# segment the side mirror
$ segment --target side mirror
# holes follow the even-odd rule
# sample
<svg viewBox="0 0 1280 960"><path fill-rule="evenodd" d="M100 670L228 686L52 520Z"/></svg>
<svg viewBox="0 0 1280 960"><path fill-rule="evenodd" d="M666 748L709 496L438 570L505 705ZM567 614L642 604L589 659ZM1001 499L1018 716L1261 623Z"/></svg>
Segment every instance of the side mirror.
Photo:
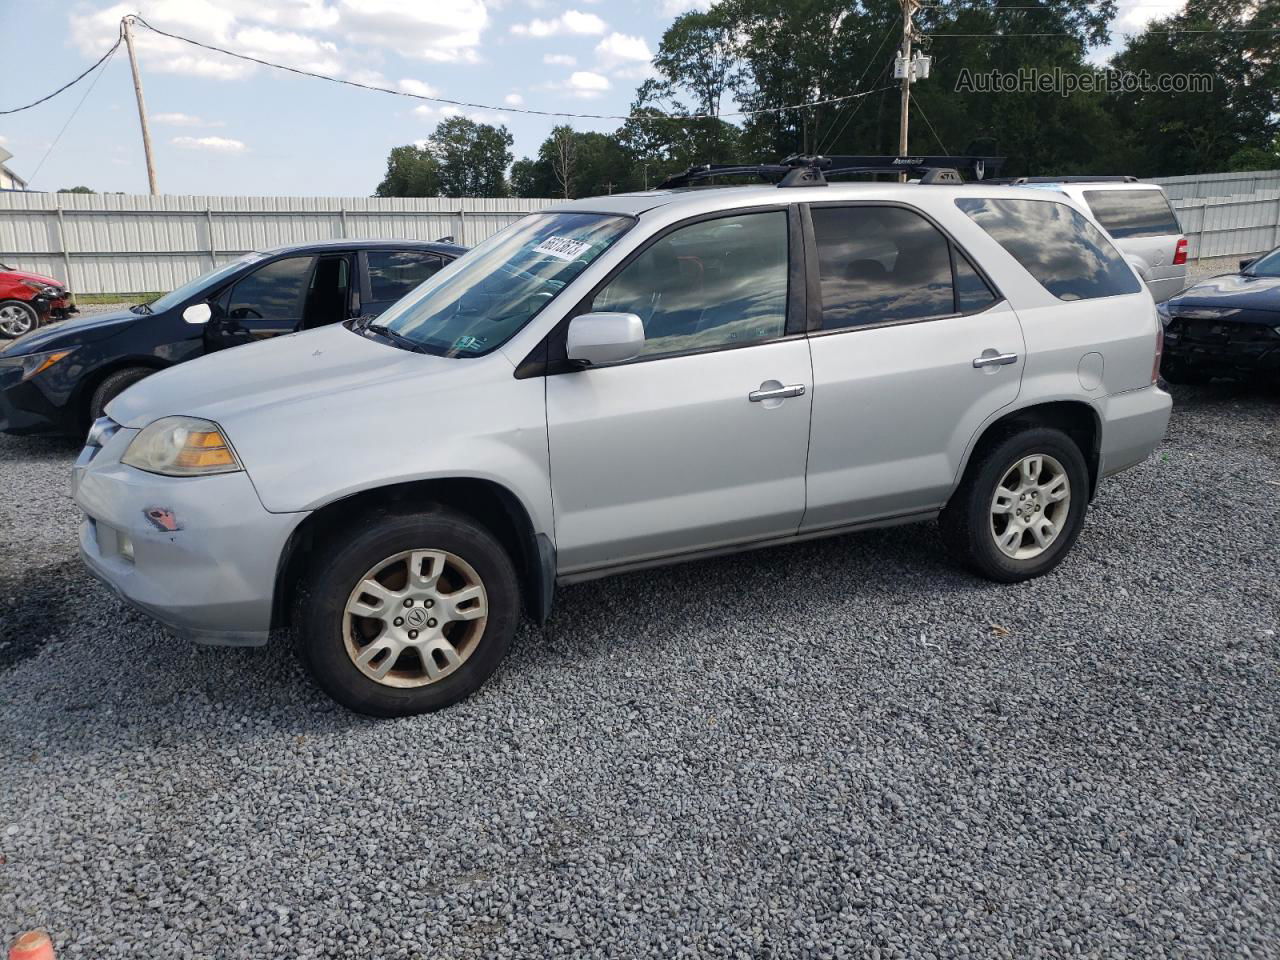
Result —
<svg viewBox="0 0 1280 960"><path fill-rule="evenodd" d="M599 312L580 315L571 321L568 329L566 351L569 360L594 365L616 362L632 359L640 353L645 341L643 323L637 315L629 313Z"/></svg>
<svg viewBox="0 0 1280 960"><path fill-rule="evenodd" d="M196 325L207 323L210 319L212 315L212 309L208 303L197 303L191 305L184 309L182 316L185 322Z"/></svg>
<svg viewBox="0 0 1280 960"><path fill-rule="evenodd" d="M1257 258L1251 258L1247 259L1243 259L1239 261L1239 268L1241 272L1247 269L1255 262Z"/></svg>

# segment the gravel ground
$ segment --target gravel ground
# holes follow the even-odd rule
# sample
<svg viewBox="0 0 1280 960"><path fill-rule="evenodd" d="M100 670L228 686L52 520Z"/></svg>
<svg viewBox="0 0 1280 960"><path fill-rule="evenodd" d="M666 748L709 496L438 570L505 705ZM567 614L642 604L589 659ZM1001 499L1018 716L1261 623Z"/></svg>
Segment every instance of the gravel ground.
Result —
<svg viewBox="0 0 1280 960"><path fill-rule="evenodd" d="M0 934L43 925L54 934L60 957L876 957L1280 957L1280 643L1279 639L1280 399L1217 386L1179 392L1168 440L1149 462L1105 484L1074 553L1056 573L1023 586L992 586L942 560L935 527L897 528L565 588L547 631L522 626L507 663L476 697L442 714L389 722L356 717L323 700L283 649L199 649L171 639L89 580L74 560L75 512L63 494L74 448L0 436L0 627Z"/></svg>

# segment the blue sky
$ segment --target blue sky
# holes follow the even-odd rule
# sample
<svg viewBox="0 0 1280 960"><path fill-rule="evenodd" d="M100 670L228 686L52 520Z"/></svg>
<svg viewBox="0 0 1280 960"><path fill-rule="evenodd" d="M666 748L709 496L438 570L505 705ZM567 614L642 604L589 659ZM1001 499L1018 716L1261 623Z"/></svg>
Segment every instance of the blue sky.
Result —
<svg viewBox="0 0 1280 960"><path fill-rule="evenodd" d="M496 106L490 111L461 111L484 121L505 123L514 136L516 158L533 153L556 120L511 113L511 106L590 113L624 114L672 17L706 0L148 0L119 3L0 0L0 109L44 96L88 66L113 42L121 14L134 11L163 29L270 60L355 80ZM389 148L425 138L444 115L440 106L344 87L255 66L136 29L135 34L152 128L160 190L180 194L369 195L381 178ZM7 164L38 190L85 184L98 191L147 192L141 144L126 54L122 46L41 166L45 154L87 88L87 82L30 111L0 118L0 144L15 156ZM1117 29L1131 29L1180 5L1180 0L1122 0ZM614 129L614 122L572 121L580 129Z"/></svg>

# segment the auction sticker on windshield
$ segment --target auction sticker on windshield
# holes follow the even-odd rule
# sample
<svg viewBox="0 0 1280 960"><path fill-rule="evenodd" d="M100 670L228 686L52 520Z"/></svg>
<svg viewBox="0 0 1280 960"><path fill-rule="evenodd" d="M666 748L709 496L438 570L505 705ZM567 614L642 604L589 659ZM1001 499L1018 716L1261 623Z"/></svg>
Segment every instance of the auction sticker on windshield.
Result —
<svg viewBox="0 0 1280 960"><path fill-rule="evenodd" d="M545 254L566 261L573 261L578 259L591 248L590 244L564 237L556 236L550 236L534 248L535 252Z"/></svg>

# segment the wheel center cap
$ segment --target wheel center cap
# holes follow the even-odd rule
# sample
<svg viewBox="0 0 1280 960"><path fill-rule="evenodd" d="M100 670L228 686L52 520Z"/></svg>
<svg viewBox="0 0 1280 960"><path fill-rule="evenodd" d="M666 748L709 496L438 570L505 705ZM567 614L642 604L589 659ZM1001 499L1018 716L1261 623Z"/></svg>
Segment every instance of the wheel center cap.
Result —
<svg viewBox="0 0 1280 960"><path fill-rule="evenodd" d="M424 608L418 607L407 610L405 617L406 623L413 628L420 628L428 621L428 613Z"/></svg>

